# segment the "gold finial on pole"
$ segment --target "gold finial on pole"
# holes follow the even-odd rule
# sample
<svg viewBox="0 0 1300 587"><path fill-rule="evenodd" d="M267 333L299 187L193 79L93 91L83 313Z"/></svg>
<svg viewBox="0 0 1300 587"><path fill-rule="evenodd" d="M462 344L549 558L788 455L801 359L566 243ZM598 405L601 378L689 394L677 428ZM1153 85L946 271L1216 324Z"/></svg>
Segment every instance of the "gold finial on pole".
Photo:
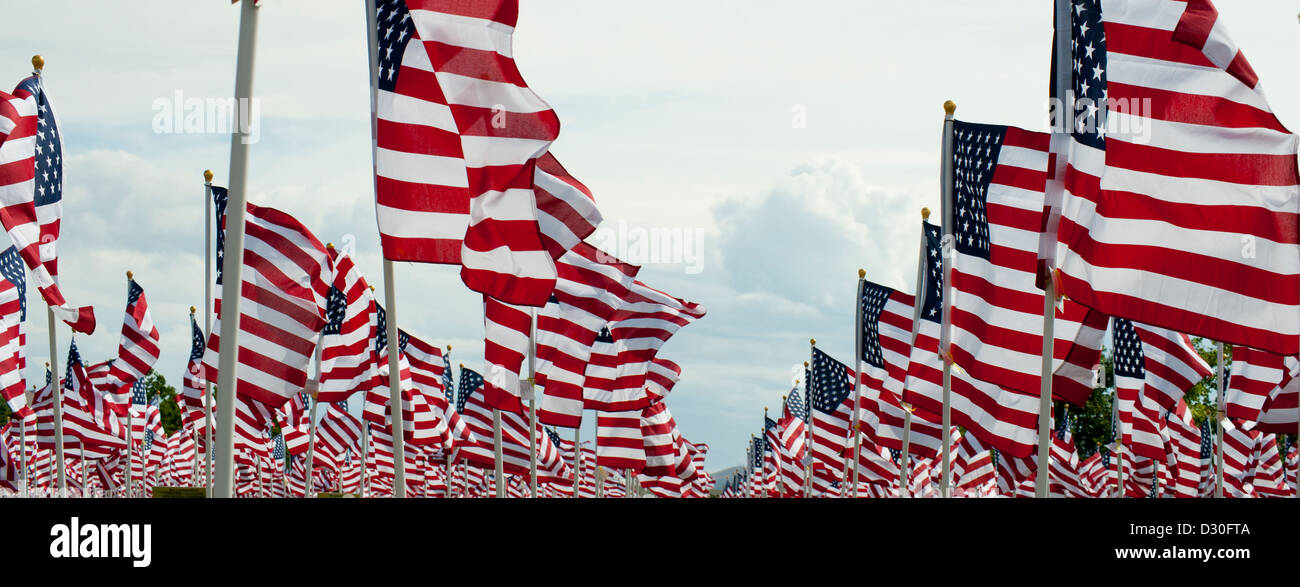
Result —
<svg viewBox="0 0 1300 587"><path fill-rule="evenodd" d="M330 242L326 244L326 248L331 250L335 248L333 243L331 242Z"/></svg>
<svg viewBox="0 0 1300 587"><path fill-rule="evenodd" d="M950 116L954 115L956 108L956 104L951 100L947 100L943 105L946 115Z"/></svg>
<svg viewBox="0 0 1300 587"><path fill-rule="evenodd" d="M41 55L35 55L31 58L31 62L34 69L34 73L39 74L43 69L45 61Z"/></svg>
<svg viewBox="0 0 1300 587"><path fill-rule="evenodd" d="M866 274L866 273L865 269L861 268L858 271L858 275L860 279L864 279Z"/></svg>
<svg viewBox="0 0 1300 587"><path fill-rule="evenodd" d="M452 349L452 345L448 344L447 346L446 344L446 349L449 353Z"/></svg>
<svg viewBox="0 0 1300 587"><path fill-rule="evenodd" d="M464 364L462 363L460 363L459 366L462 369L464 369Z"/></svg>
<svg viewBox="0 0 1300 587"><path fill-rule="evenodd" d="M205 170L203 174L206 183L211 183L214 177L213 171L209 170Z"/></svg>
<svg viewBox="0 0 1300 587"><path fill-rule="evenodd" d="M809 362L807 361L804 362L804 366L805 368L809 367Z"/></svg>
<svg viewBox="0 0 1300 587"><path fill-rule="evenodd" d="M810 341L810 345L815 346L816 342L815 338L811 338Z"/></svg>
<svg viewBox="0 0 1300 587"><path fill-rule="evenodd" d="M375 286L371 285L370 284L369 289L372 292L376 291L375 290Z"/></svg>
<svg viewBox="0 0 1300 587"><path fill-rule="evenodd" d="M196 312L196 308L195 306L191 306L190 309L190 314L193 316Z"/></svg>
<svg viewBox="0 0 1300 587"><path fill-rule="evenodd" d="M929 208L927 207L923 207L921 213L923 220L928 220L928 217L929 219L931 213Z"/></svg>
<svg viewBox="0 0 1300 587"><path fill-rule="evenodd" d="M133 280L133 272L129 271L127 271L126 274L127 279L129 280Z"/></svg>

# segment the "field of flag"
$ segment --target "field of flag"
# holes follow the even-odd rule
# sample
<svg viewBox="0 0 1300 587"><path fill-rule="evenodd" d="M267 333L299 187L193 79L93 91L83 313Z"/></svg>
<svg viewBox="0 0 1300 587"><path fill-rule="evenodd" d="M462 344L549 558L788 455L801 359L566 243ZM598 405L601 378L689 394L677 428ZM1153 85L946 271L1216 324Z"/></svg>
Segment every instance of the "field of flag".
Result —
<svg viewBox="0 0 1300 587"><path fill-rule="evenodd" d="M1272 113L1259 79L1209 0L1056 0L1051 56L1049 133L957 119L955 103L944 103L939 199L922 211L914 290L908 292L873 282L859 270L852 316L837 331L806 334L854 341L852 357L834 357L812 337L801 376L748 440L742 466L717 480L705 467L709 445L687 439L670 410L673 387L690 375L671 341L708 315L706 305L657 288L641 269L590 242L604 220L596 194L556 158L562 117L526 83L514 59L520 0L366 0L367 46L353 47L358 59L368 55L375 225L383 259L383 275L364 275L354 251L319 239L308 224L269 201L248 201L248 127L232 134L229 185L203 174L205 299L190 309L189 344L159 336L144 284L127 271L122 325L115 358L87 365L74 338L105 326L91 307L74 306L59 286L58 243L64 220L62 127L42 80L42 57L10 93L0 92L0 219L12 245L0 254L0 482L0 497L146 497L161 488L190 488L209 497L278 498L319 496L469 498L1297 497L1300 483L1300 141ZM398 311L395 281L432 264L454 267L482 310L483 356L453 356L448 332L416 332ZM237 0L241 17L234 98L250 101L259 3ZM174 399L148 386L163 347L190 350ZM1081 417L1100 396L1111 406L1109 435L1097 446L1081 446ZM47 305L48 340L28 340L28 283ZM43 382L26 380L28 342L50 348ZM1187 400L1193 387L1215 385L1208 414ZM180 428L165 430L163 413L175 409Z"/></svg>

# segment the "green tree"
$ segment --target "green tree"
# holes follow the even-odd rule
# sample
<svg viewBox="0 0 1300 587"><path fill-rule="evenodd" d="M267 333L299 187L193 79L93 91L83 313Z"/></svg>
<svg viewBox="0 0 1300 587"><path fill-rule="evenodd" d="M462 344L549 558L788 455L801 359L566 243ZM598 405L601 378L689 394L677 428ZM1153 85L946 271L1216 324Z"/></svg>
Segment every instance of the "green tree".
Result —
<svg viewBox="0 0 1300 587"><path fill-rule="evenodd" d="M162 400L159 406L163 428L166 434L170 435L181 428L180 408L176 398L177 394L176 389L172 386L167 384L165 377L156 371L152 369L144 380L147 399L152 402L153 398L161 396Z"/></svg>

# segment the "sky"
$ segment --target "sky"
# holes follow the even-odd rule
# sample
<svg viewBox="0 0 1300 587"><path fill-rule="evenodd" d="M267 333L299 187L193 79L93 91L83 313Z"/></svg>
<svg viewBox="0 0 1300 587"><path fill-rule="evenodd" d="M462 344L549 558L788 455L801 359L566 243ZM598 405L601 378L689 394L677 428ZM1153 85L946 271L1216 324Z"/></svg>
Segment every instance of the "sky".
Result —
<svg viewBox="0 0 1300 587"><path fill-rule="evenodd" d="M939 152L944 100L956 101L958 119L1045 130L1053 3L1010 0L903 2L878 1L662 0L652 5L589 0L522 0L513 53L527 82L558 113L563 127L551 150L593 192L609 229L675 229L701 234L700 263L647 263L640 276L647 284L708 307L708 316L678 333L660 352L684 368L668 405L686 439L709 445L708 470L741 464L749 435L760 431L764 406L777 412L815 337L819 347L845 363L852 359L856 276L913 292L921 207L939 208ZM28 74L33 53L45 56L45 85L58 111L65 141L64 220L59 244L61 285L71 304L94 304L100 327L76 341L87 363L115 356L129 269L144 288L163 343L156 369L178 386L189 352L189 306L204 306L204 169L213 169L217 186L227 182L230 146L228 133L156 133L158 106L181 98L224 99L233 94L239 10L225 1L185 2L54 0L5 6L6 21L25 23L0 37L0 72L16 82ZM373 200L364 2L265 0L260 10L254 93L261 107L260 141L251 146L248 200L292 213L324 241L354 246L361 271L383 292ZM462 285L456 267L402 263L395 268L400 327L432 343L453 346L452 362L482 368L482 300ZM1300 125L1300 82L1293 61L1300 52L1300 1L1216 0L1221 16L1259 75L1274 111L1291 129ZM34 311L28 326L29 381L39 381L49 352L44 315ZM58 354L66 357L69 329L60 327ZM32 288L28 304L43 306Z"/></svg>

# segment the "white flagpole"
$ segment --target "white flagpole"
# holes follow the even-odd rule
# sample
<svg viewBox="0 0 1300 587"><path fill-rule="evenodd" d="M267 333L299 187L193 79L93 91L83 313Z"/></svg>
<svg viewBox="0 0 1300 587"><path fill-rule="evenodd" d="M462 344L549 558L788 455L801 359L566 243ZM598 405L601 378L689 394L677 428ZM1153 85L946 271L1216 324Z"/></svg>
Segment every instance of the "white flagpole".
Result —
<svg viewBox="0 0 1300 587"><path fill-rule="evenodd" d="M538 440L537 421L537 409L535 395L535 363L536 345L535 341L536 321L536 308L530 308L530 324L528 358L528 376L526 380L521 382L529 402L530 418L530 493L532 498L537 498L538 489L537 472L537 444Z"/></svg>
<svg viewBox="0 0 1300 587"><path fill-rule="evenodd" d="M129 498L134 494L133 477L134 439L132 406L134 405L134 393L128 402L127 417L127 465L125 475L126 480L125 487L125 496ZM133 277L133 273L127 270L126 274L128 285L128 290ZM142 476L144 473L144 459L142 454Z"/></svg>
<svg viewBox="0 0 1300 587"><path fill-rule="evenodd" d="M943 308L940 351L943 361L941 464L941 496L945 498L950 496L951 456L950 438L951 422L951 371L953 358L950 347L951 339L951 309L952 301L951 275L952 263L949 249L952 245L953 223L953 167L954 145L953 137L955 102L947 101L944 105L945 113L942 142L941 183L943 228L944 240L942 244L943 282L942 292Z"/></svg>
<svg viewBox="0 0 1300 587"><path fill-rule="evenodd" d="M367 460L368 456L369 438L369 422L362 418L362 433L361 466L361 476L358 489L360 498L366 497L368 466Z"/></svg>
<svg viewBox="0 0 1300 587"><path fill-rule="evenodd" d="M392 422L394 453L394 498L404 498L406 493L405 482L404 439L401 432L404 428L403 418L401 410L399 353L389 352L390 417ZM368 49L369 61L372 135L372 167L375 163L377 130L376 111L378 89L377 78L377 17L375 0L366 0ZM396 298L393 263L385 257L383 263L385 294L385 309L387 313L387 332L390 350L397 345L398 336Z"/></svg>
<svg viewBox="0 0 1300 587"><path fill-rule="evenodd" d="M236 132L232 134L228 196L222 294L224 318L221 322L218 387L218 404L226 407L218 419L219 430L213 496L226 499L234 496L234 441L238 342L240 319L241 276L244 253L247 177L249 151L248 136L252 121L243 119L251 110L251 98L253 89L258 7L254 0L242 0L235 91L236 103L249 105L236 108L238 122Z"/></svg>
<svg viewBox="0 0 1300 587"><path fill-rule="evenodd" d="M1047 275L1044 284L1044 303L1042 348L1040 380L1040 399L1038 423L1038 472L1049 471L1054 347L1054 323L1055 303L1058 296L1054 276ZM1058 115L1065 116L1068 109L1063 106L1065 102L1073 103L1071 76L1072 30L1072 3L1068 0L1056 0L1055 21L1056 79L1057 97L1060 101ZM1036 474L1035 497L1040 498L1050 498L1048 474ZM1069 132L1062 119L1057 121L1053 132Z"/></svg>
<svg viewBox="0 0 1300 587"><path fill-rule="evenodd" d="M48 332L52 381L55 441L56 475L57 485L60 497L66 497L67 486L63 445L63 430L61 412L62 384L58 375L56 323L53 310L47 306ZM39 78L43 75L44 60L40 55L32 56L33 74Z"/></svg>
<svg viewBox="0 0 1300 587"><path fill-rule="evenodd" d="M204 288L205 294L205 319L203 327L205 338L211 335L213 304L211 288L213 283L212 266L212 234L214 221L212 209L212 180L214 176L212 170L204 170L205 185L205 243L204 248L205 270ZM213 447L212 383L204 376L205 395L204 399L205 421L205 437L204 452L205 470L204 481L206 497L212 497ZM198 476L198 460L196 452L195 467L195 480ZM199 443L196 437L196 451Z"/></svg>
<svg viewBox="0 0 1300 587"><path fill-rule="evenodd" d="M27 454L25 427L25 418L20 419L20 454L22 477L21 497L27 498L29 493L28 477ZM28 398L28 405L32 404Z"/></svg>
<svg viewBox="0 0 1300 587"><path fill-rule="evenodd" d="M579 425L574 428L574 487L573 498L580 498L579 492L581 481L581 456L582 452L580 444L580 436L581 424L579 421Z"/></svg>
<svg viewBox="0 0 1300 587"><path fill-rule="evenodd" d="M813 431L814 421L811 402L811 381L806 381L805 386L805 392L808 418L806 424L807 439L803 466L805 475L805 498L813 498L813 454L814 438ZM810 340L810 362L815 358L815 348L816 342L815 338ZM780 470L777 475L780 476Z"/></svg>
<svg viewBox="0 0 1300 587"><path fill-rule="evenodd" d="M927 274L926 266L928 262L926 254L927 248L926 232L922 229L919 246L913 321L912 331L909 340L909 349L913 346L918 335L926 288ZM907 486L906 475L907 458L910 448L910 434L912 410L909 404L904 403L900 406L904 411L904 426L903 451L900 466L900 497L906 493ZM922 207L921 212L923 224L928 221L931 213L929 207Z"/></svg>
<svg viewBox="0 0 1300 587"><path fill-rule="evenodd" d="M318 340L315 350L314 357L316 376L315 381L309 381L309 385L314 384L313 388L309 388L311 403L309 418L309 441L306 464L308 477L310 477L313 471L314 452L316 440L316 426L318 402L317 397L321 376L321 364L323 341L323 334ZM309 484L304 497L311 497L313 486ZM328 248L333 248L331 243Z"/></svg>
<svg viewBox="0 0 1300 587"><path fill-rule="evenodd" d="M494 481L496 489L496 498L505 498L505 484L503 481L503 464L502 431L501 412L497 409L493 409L494 439Z"/></svg>
<svg viewBox="0 0 1300 587"><path fill-rule="evenodd" d="M1216 377L1217 397L1216 417L1218 424L1218 445L1216 449L1216 479L1215 498L1222 498L1224 486L1224 423L1226 419L1224 385L1224 367L1225 355L1223 342L1218 342L1217 347Z"/></svg>
<svg viewBox="0 0 1300 587"><path fill-rule="evenodd" d="M854 438L854 448L852 466L852 482L853 496L855 496L858 482L857 463L859 452L858 432L860 419L860 411L859 406L861 390L861 379L864 341L863 336L863 321L864 317L862 303L865 285L865 269L859 268L858 273L858 279L857 295L855 301L855 311L856 317L854 327L856 368L854 372L853 390L853 409L852 424L849 429ZM850 464L846 458L843 480L847 480L850 469ZM841 497L848 497L847 492L842 481L841 486Z"/></svg>
<svg viewBox="0 0 1300 587"><path fill-rule="evenodd" d="M904 412L904 421L903 450L900 456L899 471L900 493L900 497L906 498L910 498L910 440L912 416L913 408L908 404L903 404Z"/></svg>
<svg viewBox="0 0 1300 587"><path fill-rule="evenodd" d="M852 486L851 484L852 494L845 497L857 498L859 486L859 467L861 452L861 437L860 422L855 424L853 429L854 439L854 446L852 466Z"/></svg>

